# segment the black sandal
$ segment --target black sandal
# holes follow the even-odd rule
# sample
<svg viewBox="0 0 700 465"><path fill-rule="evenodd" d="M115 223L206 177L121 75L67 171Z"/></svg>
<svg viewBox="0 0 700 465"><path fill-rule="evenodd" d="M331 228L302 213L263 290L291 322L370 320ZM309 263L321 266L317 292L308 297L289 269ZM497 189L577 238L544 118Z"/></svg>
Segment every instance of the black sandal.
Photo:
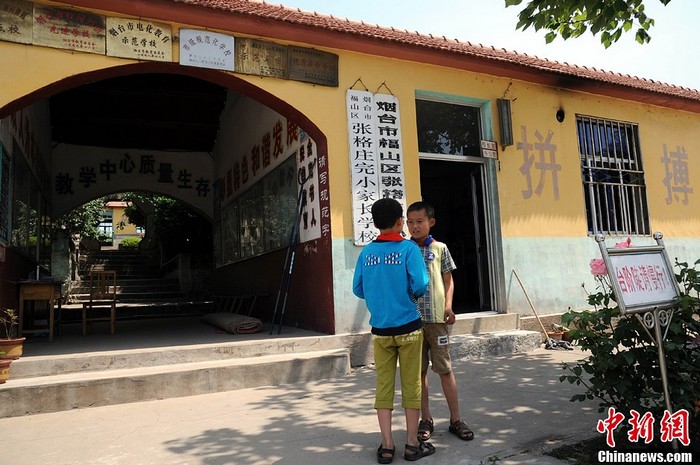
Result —
<svg viewBox="0 0 700 465"><path fill-rule="evenodd" d="M436 450L434 446L430 443L423 441L419 439L419 446L414 446L407 444L405 446L406 450L404 454L404 459L407 461L416 461L424 457L434 454ZM407 453L409 451L413 452L411 454Z"/></svg>
<svg viewBox="0 0 700 465"><path fill-rule="evenodd" d="M381 443L377 451L377 459L379 464L388 464L392 463L394 456L395 452L395 448L390 449L382 447ZM385 455L390 455L389 457L385 457Z"/></svg>
<svg viewBox="0 0 700 465"><path fill-rule="evenodd" d="M418 440L426 441L430 439L434 430L434 424L433 419L428 420L426 419L421 419L419 423L418 432Z"/></svg>
<svg viewBox="0 0 700 465"><path fill-rule="evenodd" d="M449 428L449 432L455 435L459 438L463 440L468 441L474 439L474 434L473 432L464 421L460 419L450 424Z"/></svg>

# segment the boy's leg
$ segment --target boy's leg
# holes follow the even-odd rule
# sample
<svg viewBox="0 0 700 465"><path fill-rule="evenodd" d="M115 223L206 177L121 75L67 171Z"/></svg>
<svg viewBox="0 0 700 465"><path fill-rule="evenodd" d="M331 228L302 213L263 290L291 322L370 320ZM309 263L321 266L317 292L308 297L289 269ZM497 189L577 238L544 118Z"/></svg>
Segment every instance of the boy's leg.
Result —
<svg viewBox="0 0 700 465"><path fill-rule="evenodd" d="M456 380L453 371L439 375L441 382L444 395L447 402L450 415L450 423L453 423L461 418Z"/></svg>
<svg viewBox="0 0 700 465"><path fill-rule="evenodd" d="M392 410L385 408L376 409L382 440L382 448L389 449L394 449L395 447L393 440L392 427ZM387 456L388 459L388 453Z"/></svg>
<svg viewBox="0 0 700 465"><path fill-rule="evenodd" d="M420 417L420 409L408 408L404 408L405 413L407 433L407 437L406 444L414 446L418 446L418 425Z"/></svg>
<svg viewBox="0 0 700 465"><path fill-rule="evenodd" d="M473 439L474 435L467 425L461 419L458 395L458 390L452 367L449 348L449 344L442 344L438 342L431 348L432 370L439 374L443 390L448 406L450 413L450 424L449 431L464 440L469 440ZM447 325L434 325L443 327L439 331L444 331L444 335L448 335Z"/></svg>
<svg viewBox="0 0 700 465"><path fill-rule="evenodd" d="M392 449L394 446L392 434L392 413L394 398L396 368L396 364L398 356L398 350L393 337L389 336L375 336L373 341L376 375L376 385L375 402L374 406L377 411L378 421L382 438L382 448Z"/></svg>
<svg viewBox="0 0 700 465"><path fill-rule="evenodd" d="M423 329L423 340L421 370L421 415L422 419L432 421L432 417L429 405L429 392L428 377L430 345L430 335L426 328L430 325L425 325Z"/></svg>
<svg viewBox="0 0 700 465"><path fill-rule="evenodd" d="M418 445L417 431L420 417L421 401L421 363L423 334L422 330L418 330L411 333L395 337L399 346L398 350L399 358L401 380L402 396L402 404L405 410L407 435L406 444L414 446Z"/></svg>
<svg viewBox="0 0 700 465"><path fill-rule="evenodd" d="M422 419L428 420L432 421L432 417L429 405L429 401L428 370L422 370L421 375L421 415Z"/></svg>

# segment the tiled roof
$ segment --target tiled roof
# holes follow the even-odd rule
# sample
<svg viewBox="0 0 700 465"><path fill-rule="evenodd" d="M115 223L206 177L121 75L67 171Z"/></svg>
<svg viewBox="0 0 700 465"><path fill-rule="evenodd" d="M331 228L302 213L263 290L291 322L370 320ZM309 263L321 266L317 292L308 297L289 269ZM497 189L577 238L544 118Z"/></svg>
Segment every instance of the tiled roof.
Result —
<svg viewBox="0 0 700 465"><path fill-rule="evenodd" d="M700 91L656 81L584 66L580 66L543 59L529 55L457 40L387 27L380 26L315 12L309 12L296 8L292 8L259 0L173 0L176 2L306 26L318 28L343 34L348 34L468 56L543 71L637 89L678 98L700 101Z"/></svg>

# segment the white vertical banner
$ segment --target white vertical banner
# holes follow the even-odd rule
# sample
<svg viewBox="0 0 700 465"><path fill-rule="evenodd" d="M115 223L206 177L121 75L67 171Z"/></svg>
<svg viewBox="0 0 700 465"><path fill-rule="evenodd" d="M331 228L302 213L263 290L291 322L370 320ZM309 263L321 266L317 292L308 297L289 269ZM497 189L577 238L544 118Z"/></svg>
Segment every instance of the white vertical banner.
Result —
<svg viewBox="0 0 700 465"><path fill-rule="evenodd" d="M299 242L302 243L321 237L321 224L322 220L320 208L319 175L320 170L316 143L306 135L302 135L301 144L297 152L297 179L302 179L307 181L298 188L303 189L302 198L303 200L299 228Z"/></svg>
<svg viewBox="0 0 700 465"><path fill-rule="evenodd" d="M355 245L366 245L376 238L379 232L373 225L371 213L371 206L379 197L378 156L376 152L376 145L373 97L372 92L349 89L346 96L347 121L348 125L351 179L353 231Z"/></svg>
<svg viewBox="0 0 700 465"><path fill-rule="evenodd" d="M398 99L394 95L384 94L374 94L374 105L376 128L375 132L377 147L380 197L395 199L401 203L405 212L406 206L405 177L404 170L400 115Z"/></svg>

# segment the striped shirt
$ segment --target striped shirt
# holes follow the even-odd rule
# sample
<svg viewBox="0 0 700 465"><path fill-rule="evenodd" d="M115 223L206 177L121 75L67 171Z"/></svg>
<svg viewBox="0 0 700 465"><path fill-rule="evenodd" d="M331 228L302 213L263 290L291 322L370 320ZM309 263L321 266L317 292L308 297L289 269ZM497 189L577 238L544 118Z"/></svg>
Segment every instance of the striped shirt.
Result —
<svg viewBox="0 0 700 465"><path fill-rule="evenodd" d="M444 323L445 295L445 289L442 277L444 273L451 272L457 268L445 243L434 240L430 235L423 245L419 245L423 258L427 268L430 281L429 285L424 295L418 299L418 309L425 323Z"/></svg>

